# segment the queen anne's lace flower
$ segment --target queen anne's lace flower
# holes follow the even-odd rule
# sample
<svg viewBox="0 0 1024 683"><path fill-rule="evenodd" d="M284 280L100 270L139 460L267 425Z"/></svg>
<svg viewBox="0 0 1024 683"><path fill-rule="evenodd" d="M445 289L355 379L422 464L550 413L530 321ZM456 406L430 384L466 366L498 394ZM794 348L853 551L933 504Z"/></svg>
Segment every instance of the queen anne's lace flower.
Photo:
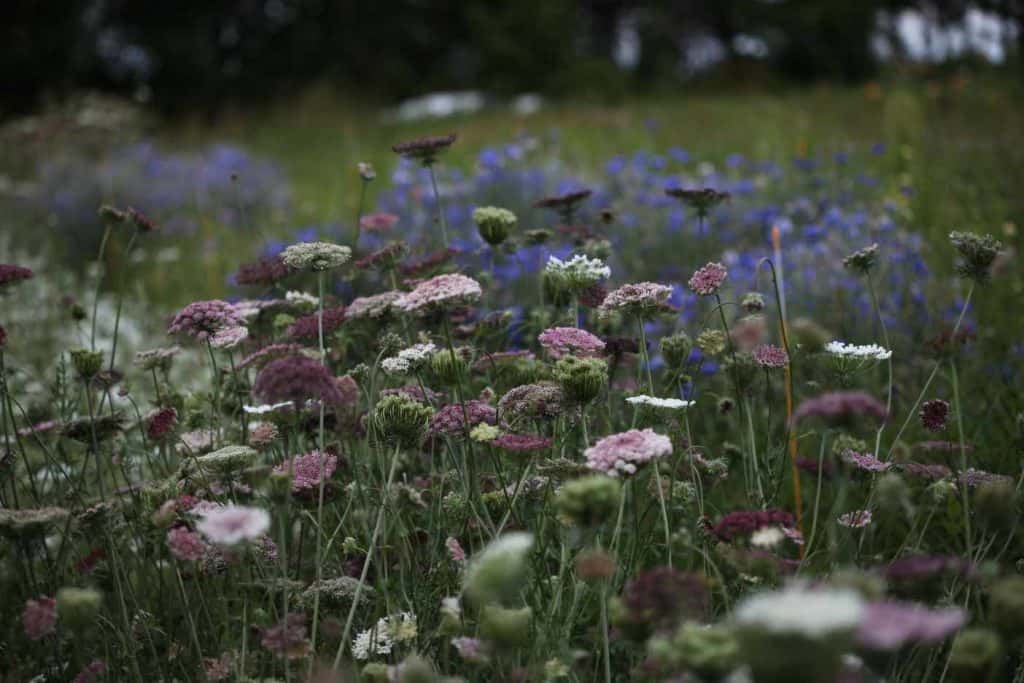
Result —
<svg viewBox="0 0 1024 683"><path fill-rule="evenodd" d="M389 313L402 294L401 292L392 290L375 295L353 299L346 310L346 316L350 319L356 320L365 319L379 319Z"/></svg>
<svg viewBox="0 0 1024 683"><path fill-rule="evenodd" d="M545 330L538 335L538 340L542 347L548 351L554 359L566 354L578 355L583 356L596 354L605 348L604 341L587 331L573 327L553 327Z"/></svg>
<svg viewBox="0 0 1024 683"><path fill-rule="evenodd" d="M231 303L220 300L210 300L190 303L175 316L167 331L172 334L185 334L193 337L200 341L206 341L224 330L244 326L244 318Z"/></svg>
<svg viewBox="0 0 1024 683"><path fill-rule="evenodd" d="M633 405L644 406L672 411L678 410L682 410L694 405L696 401L690 401L674 398L662 398L645 395L636 395L638 396L627 397L626 401Z"/></svg>
<svg viewBox="0 0 1024 683"><path fill-rule="evenodd" d="M612 476L631 475L637 471L637 467L655 459L669 455L672 451L671 441L668 437L655 433L652 429L633 430L604 437L584 452L588 467Z"/></svg>
<svg viewBox="0 0 1024 683"><path fill-rule="evenodd" d="M345 246L324 242L304 242L288 246L281 255L283 261L287 266L296 270L320 272L337 268L345 264L351 257L351 249Z"/></svg>
<svg viewBox="0 0 1024 683"><path fill-rule="evenodd" d="M403 375L415 372L421 368L429 361L432 355L437 349L433 343L428 342L414 345L400 351L396 356L385 359L381 362L381 367L386 373L394 375Z"/></svg>
<svg viewBox="0 0 1024 683"><path fill-rule="evenodd" d="M723 264L716 262L711 262L697 270L689 280L688 285L693 292L701 296L709 296L715 294L727 278L728 272Z"/></svg>
<svg viewBox="0 0 1024 683"><path fill-rule="evenodd" d="M571 259L564 261L554 256L550 256L545 269L545 274L572 291L581 292L593 286L610 277L611 269L598 258L589 258L584 255L575 255Z"/></svg>
<svg viewBox="0 0 1024 683"><path fill-rule="evenodd" d="M625 285L607 294L598 310L599 315L606 317L615 312L620 312L631 315L646 316L664 307L672 292L672 287L651 282L641 282Z"/></svg>
<svg viewBox="0 0 1024 683"><path fill-rule="evenodd" d="M892 355L892 351L875 344L861 345L849 344L836 340L826 344L825 350L832 355L839 357L853 359L876 360L880 361L889 359Z"/></svg>
<svg viewBox="0 0 1024 683"><path fill-rule="evenodd" d="M293 493L301 493L305 491L319 488L322 476L325 482L332 477L337 467L337 456L329 453L324 454L317 450L315 450L307 454L297 456L276 466L273 472L290 474L292 478L291 489Z"/></svg>
<svg viewBox="0 0 1024 683"><path fill-rule="evenodd" d="M856 592L846 589L812 589L800 584L795 584L779 591L767 591L756 594L740 603L734 613L735 622L742 628L777 634L798 636L814 640L826 638L836 633L851 632L858 628L864 613L864 603Z"/></svg>
<svg viewBox="0 0 1024 683"><path fill-rule="evenodd" d="M753 355L756 362L763 367L767 368L776 369L785 367L789 362L789 358L784 348L772 345L761 345L756 348Z"/></svg>
<svg viewBox="0 0 1024 683"><path fill-rule="evenodd" d="M418 315L424 315L432 311L445 308L470 305L479 300L482 295L481 285L472 278L459 274L443 274L421 282L410 292L403 294L393 305L406 312Z"/></svg>

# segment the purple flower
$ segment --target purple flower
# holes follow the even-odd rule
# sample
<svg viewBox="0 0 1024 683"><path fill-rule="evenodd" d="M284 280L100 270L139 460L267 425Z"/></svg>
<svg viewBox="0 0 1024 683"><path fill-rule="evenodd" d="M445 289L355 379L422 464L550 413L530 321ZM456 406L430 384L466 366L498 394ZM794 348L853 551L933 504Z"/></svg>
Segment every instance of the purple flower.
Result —
<svg viewBox="0 0 1024 683"><path fill-rule="evenodd" d="M284 263L282 258L278 256L263 258L256 262L244 264L239 267L234 276L235 284L246 286L268 286L273 285L291 275L294 271Z"/></svg>
<svg viewBox="0 0 1024 683"><path fill-rule="evenodd" d="M725 281L728 275L728 271L723 264L716 262L711 262L697 270L688 281L689 288L695 293L701 296L707 296L714 295Z"/></svg>
<svg viewBox="0 0 1024 683"><path fill-rule="evenodd" d="M404 294L395 302L395 306L403 311L417 315L423 315L441 309L470 305L480 299L482 292L480 284L472 278L457 273L440 275L421 282L410 292Z"/></svg>
<svg viewBox="0 0 1024 683"><path fill-rule="evenodd" d="M605 344L601 339L586 331L575 327L556 327L546 329L538 335L538 340L542 347L548 351L553 358L558 358L565 354L570 354L584 356L595 355L605 348Z"/></svg>
<svg viewBox="0 0 1024 683"><path fill-rule="evenodd" d="M915 581L929 577L947 573L960 574L969 574L972 569L971 563L967 560L953 556L925 556L912 556L894 560L884 570L884 574L888 579L896 581Z"/></svg>
<svg viewBox="0 0 1024 683"><path fill-rule="evenodd" d="M624 610L623 620L627 630L644 632L650 629L658 631L676 626L682 618L700 618L704 616L708 599L707 585L703 577L695 573L688 573L666 566L661 566L636 574L624 587L621 599Z"/></svg>
<svg viewBox="0 0 1024 683"><path fill-rule="evenodd" d="M197 561L203 558L206 553L207 547L200 535L184 526L176 526L168 531L166 542L171 554L178 560L189 562Z"/></svg>
<svg viewBox="0 0 1024 683"><path fill-rule="evenodd" d="M907 462L900 465L903 471L910 476L936 480L949 477L952 473L949 467L941 464L927 464L911 462Z"/></svg>
<svg viewBox="0 0 1024 683"><path fill-rule="evenodd" d="M448 149L458 139L455 133L442 136L428 136L393 145L392 150L397 154L411 160L418 161L425 166L429 166L436 162L438 155Z"/></svg>
<svg viewBox="0 0 1024 683"><path fill-rule="evenodd" d="M396 301L402 296L401 292L393 290L370 296L356 298L351 301L346 311L346 317L353 319L379 319L391 311Z"/></svg>
<svg viewBox="0 0 1024 683"><path fill-rule="evenodd" d="M760 345L754 351L754 358L757 363L763 367L776 369L783 368L789 363L789 359L788 355L784 349L780 347L772 345Z"/></svg>
<svg viewBox="0 0 1024 683"><path fill-rule="evenodd" d="M867 453L861 453L848 449L842 453L841 457L843 461L858 469L869 472L880 472L888 470L892 464L878 460L873 454Z"/></svg>
<svg viewBox="0 0 1024 683"><path fill-rule="evenodd" d="M319 336L319 312L296 319L288 328L288 334L291 339L303 341L317 341ZM346 317L346 310L343 306L323 310L323 333L325 337L339 329Z"/></svg>
<svg viewBox="0 0 1024 683"><path fill-rule="evenodd" d="M713 528L713 534L721 541L728 542L738 537L745 537L760 529L771 526L777 526L785 528L794 527L795 519L791 513L780 509L768 509L766 510L742 510L730 512L723 516Z"/></svg>
<svg viewBox="0 0 1024 683"><path fill-rule="evenodd" d="M0 291L12 284L32 278L34 274L32 270L26 267L10 264L0 264Z"/></svg>
<svg viewBox="0 0 1024 683"><path fill-rule="evenodd" d="M338 405L344 403L344 398L333 375L320 361L304 356L287 356L275 360L266 365L257 376L252 391L255 396L266 403L277 403L289 401L299 404L315 399L330 405Z"/></svg>
<svg viewBox="0 0 1024 683"><path fill-rule="evenodd" d="M598 309L599 315L606 317L615 311L619 311L631 315L646 317L658 311L667 307L667 302L673 291L671 287L652 282L642 282L631 284L627 284L607 294Z"/></svg>
<svg viewBox="0 0 1024 683"><path fill-rule="evenodd" d="M145 424L147 437L152 440L158 441L168 434L176 426L177 422L178 414L175 408L171 407L167 407L155 411L147 416Z"/></svg>
<svg viewBox="0 0 1024 683"><path fill-rule="evenodd" d="M337 466L337 456L330 453L323 454L318 449L306 454L297 456L276 466L273 471L277 473L290 473L292 477L291 486L292 493L301 493L313 489L319 489L322 474L325 483L335 473Z"/></svg>
<svg viewBox="0 0 1024 683"><path fill-rule="evenodd" d="M220 545L231 546L247 540L255 540L261 538L270 526L270 516L264 509L230 504L226 506L216 506L202 512L196 529L213 542Z"/></svg>
<svg viewBox="0 0 1024 683"><path fill-rule="evenodd" d="M504 434L490 442L492 446L508 451L516 453L528 453L542 451L549 449L553 442L551 438L535 435L513 434Z"/></svg>
<svg viewBox="0 0 1024 683"><path fill-rule="evenodd" d="M849 528L863 528L869 525L872 520L872 515L871 510L855 510L840 515L837 520L840 525Z"/></svg>
<svg viewBox="0 0 1024 683"><path fill-rule="evenodd" d="M245 369L253 365L260 367L272 359L288 356L301 355L304 349L301 345L292 343L280 343L269 345L260 349L243 358L237 366L239 370Z"/></svg>
<svg viewBox="0 0 1024 683"><path fill-rule="evenodd" d="M56 600L52 597L42 596L36 599L31 599L26 602L22 615L22 623L25 634L31 640L35 641L41 639L55 631L57 619Z"/></svg>
<svg viewBox="0 0 1024 683"><path fill-rule="evenodd" d="M867 649L883 651L894 651L911 644L937 644L957 631L964 625L965 617L963 610L956 608L951 608L932 610L925 606L911 603L889 602L875 602L867 605L857 636L858 644Z"/></svg>
<svg viewBox="0 0 1024 683"><path fill-rule="evenodd" d="M792 416L792 423L795 424L806 418L813 417L818 417L832 424L840 424L849 422L858 417L865 417L872 418L878 421L884 421L887 417L887 411L885 405L872 396L862 391L839 391L829 392L807 400L800 404Z"/></svg>
<svg viewBox="0 0 1024 683"><path fill-rule="evenodd" d="M470 429L482 423L493 425L497 422L496 411L493 407L483 401L475 400L466 401L465 414L464 416L462 404L452 404L444 406L435 413L428 427L428 435L433 437L461 435ZM470 424L466 425L465 418L467 414Z"/></svg>
<svg viewBox="0 0 1024 683"><path fill-rule="evenodd" d="M950 412L950 406L948 402L940 399L933 399L923 403L919 414L922 425L925 429L935 432L940 431L945 428Z"/></svg>
<svg viewBox="0 0 1024 683"><path fill-rule="evenodd" d="M205 341L218 332L228 328L244 326L245 320L232 304L221 300L191 302L176 315L168 329L169 334L185 334L193 337L200 341Z"/></svg>
<svg viewBox="0 0 1024 683"><path fill-rule="evenodd" d="M958 480L962 485L973 488L983 484L995 482L1012 482L1011 478L1005 475L993 473L973 468L969 468L959 473Z"/></svg>
<svg viewBox="0 0 1024 683"><path fill-rule="evenodd" d="M637 470L638 466L670 454L673 449L671 441L668 437L656 433L649 428L642 430L634 429L602 438L593 446L585 450L584 454L589 468L616 477L622 475L633 475Z"/></svg>

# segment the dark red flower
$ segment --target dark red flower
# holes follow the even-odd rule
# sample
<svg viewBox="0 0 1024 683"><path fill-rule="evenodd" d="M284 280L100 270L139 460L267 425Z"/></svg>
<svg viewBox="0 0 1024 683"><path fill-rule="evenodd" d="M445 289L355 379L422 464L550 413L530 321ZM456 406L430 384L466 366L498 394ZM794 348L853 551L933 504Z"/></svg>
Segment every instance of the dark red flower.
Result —
<svg viewBox="0 0 1024 683"><path fill-rule="evenodd" d="M297 319L288 329L288 334L292 339L306 341L317 341L319 334L319 313L313 313ZM338 307L323 310L323 332L325 337L334 332L341 326L345 319L345 306Z"/></svg>
<svg viewBox="0 0 1024 683"><path fill-rule="evenodd" d="M152 440L159 441L176 427L178 414L175 408L171 407L167 407L156 411L148 416L146 420L146 428L147 436Z"/></svg>
<svg viewBox="0 0 1024 683"><path fill-rule="evenodd" d="M320 400L329 405L341 404L344 398L333 375L320 361L304 356L289 356L274 360L265 366L257 376L252 390L254 395L266 403L275 403L289 401L301 404L309 400Z"/></svg>
<svg viewBox="0 0 1024 683"><path fill-rule="evenodd" d="M267 286L277 283L295 272L284 263L280 256L263 258L256 262L244 264L239 267L234 276L235 284L242 285Z"/></svg>
<svg viewBox="0 0 1024 683"><path fill-rule="evenodd" d="M726 513L713 528L714 535L723 542L728 542L738 537L747 536L760 529L771 526L793 527L796 518L790 513L780 509L770 509L766 510L743 510Z"/></svg>
<svg viewBox="0 0 1024 683"><path fill-rule="evenodd" d="M945 428L950 412L950 406L948 402L940 399L933 399L923 403L919 415L923 427L930 431L940 431Z"/></svg>
<svg viewBox="0 0 1024 683"><path fill-rule="evenodd" d="M11 264L0 264L0 289L4 288L12 284L26 280L31 279L34 275L33 271L29 268Z"/></svg>

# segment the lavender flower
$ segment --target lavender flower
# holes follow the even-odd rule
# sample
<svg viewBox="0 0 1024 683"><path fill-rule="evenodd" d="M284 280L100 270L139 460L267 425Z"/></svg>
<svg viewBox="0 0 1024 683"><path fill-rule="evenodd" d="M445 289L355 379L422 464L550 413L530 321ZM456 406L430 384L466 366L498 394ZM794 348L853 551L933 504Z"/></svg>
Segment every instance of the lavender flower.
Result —
<svg viewBox="0 0 1024 683"><path fill-rule="evenodd" d="M868 526L872 520L872 511L866 510L856 510L839 515L837 521L843 527L859 529Z"/></svg>
<svg viewBox="0 0 1024 683"><path fill-rule="evenodd" d="M593 446L585 450L584 455L590 469L602 472L610 476L633 475L639 466L651 461L671 454L673 447L670 439L649 429L639 430L634 429L626 432L615 434L602 438Z"/></svg>
<svg viewBox="0 0 1024 683"><path fill-rule="evenodd" d="M947 638L960 629L965 624L965 613L959 607L932 610L925 606L911 603L889 602L875 602L867 605L857 636L859 645L872 650L885 651L894 651L908 645L917 644L931 645L936 644Z"/></svg>
<svg viewBox="0 0 1024 683"><path fill-rule="evenodd" d="M872 473L886 471L891 467L890 463L883 462L877 459L873 454L867 453L861 453L848 449L842 453L841 457L843 461L860 470Z"/></svg>
<svg viewBox="0 0 1024 683"><path fill-rule="evenodd" d="M291 475L291 491L296 494L319 488L322 476L324 480L330 479L337 467L337 456L330 453L321 453L318 449L306 454L297 456L276 466L273 471L277 473Z"/></svg>
<svg viewBox="0 0 1024 683"><path fill-rule="evenodd" d="M320 328L320 316L318 312L297 319L288 329L288 334L291 339L302 341L315 341L319 338ZM343 323L346 317L346 309L343 305L323 310L323 333L325 337L337 331Z"/></svg>
<svg viewBox="0 0 1024 683"><path fill-rule="evenodd" d="M243 318L232 304L221 300L210 300L190 303L175 316L167 331L172 334L183 334L193 337L201 342L208 340L217 333L229 328L242 327L245 323Z"/></svg>
<svg viewBox="0 0 1024 683"><path fill-rule="evenodd" d="M444 274L421 282L410 292L402 295L395 303L395 307L408 313L421 316L439 310L470 305L479 300L482 294L481 286L475 279L459 274Z"/></svg>
<svg viewBox="0 0 1024 683"><path fill-rule="evenodd" d="M646 318L666 308L668 299L672 293L672 288L661 284L650 282L642 282L633 284L627 284L609 293L599 307L598 311L599 315L606 317L615 312Z"/></svg>
<svg viewBox="0 0 1024 683"><path fill-rule="evenodd" d="M546 329L538 335L538 341L541 345L555 359L567 354L584 356L595 355L605 348L605 344L601 339L586 331L575 327L556 327Z"/></svg>
<svg viewBox="0 0 1024 683"><path fill-rule="evenodd" d="M467 427L462 405L458 404L447 405L438 410L433 416L428 427L428 435L435 437L460 435L482 423L493 425L497 422L495 409L483 401L471 400L466 403L466 411L469 421Z"/></svg>
<svg viewBox="0 0 1024 683"><path fill-rule="evenodd" d="M196 526L198 531L215 544L226 546L236 545L242 542L257 540L265 534L270 525L270 515L261 508L232 505L220 506L202 512Z"/></svg>
<svg viewBox="0 0 1024 683"><path fill-rule="evenodd" d="M728 272L723 264L716 262L711 262L697 270L688 281L689 288L695 293L701 296L710 296L715 294L727 278Z"/></svg>

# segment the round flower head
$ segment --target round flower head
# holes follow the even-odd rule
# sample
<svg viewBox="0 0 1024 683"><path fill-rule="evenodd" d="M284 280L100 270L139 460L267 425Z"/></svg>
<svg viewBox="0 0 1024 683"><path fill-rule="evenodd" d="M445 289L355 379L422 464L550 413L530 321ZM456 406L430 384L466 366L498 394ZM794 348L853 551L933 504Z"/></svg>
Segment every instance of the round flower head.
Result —
<svg viewBox="0 0 1024 683"><path fill-rule="evenodd" d="M545 267L545 275L555 288L560 288L577 295L607 279L611 274L610 268L597 258L592 259L580 254L566 261L551 255Z"/></svg>
<svg viewBox="0 0 1024 683"><path fill-rule="evenodd" d="M254 395L266 403L278 403L288 401L298 404L315 399L330 405L338 405L345 401L332 373L319 361L305 356L286 356L272 361L265 366L257 376L252 389Z"/></svg>
<svg viewBox="0 0 1024 683"><path fill-rule="evenodd" d="M922 425L926 430L938 432L944 429L950 413L950 404L944 400L938 399L933 399L923 403L919 414Z"/></svg>
<svg viewBox="0 0 1024 683"><path fill-rule="evenodd" d="M201 342L209 340L218 333L231 328L244 327L245 321L234 305L221 300L210 300L190 303L175 316L167 331L172 334L183 334L193 337Z"/></svg>
<svg viewBox="0 0 1024 683"><path fill-rule="evenodd" d="M26 602L22 616L22 622L25 634L29 639L34 641L39 640L55 632L57 619L56 600L51 597L43 596L36 599L31 599Z"/></svg>
<svg viewBox="0 0 1024 683"><path fill-rule="evenodd" d="M649 429L639 430L633 429L626 432L615 434L602 438L593 446L585 450L584 454L589 468L612 476L633 475L639 466L672 453L672 444L670 439Z"/></svg>
<svg viewBox="0 0 1024 683"><path fill-rule="evenodd" d="M419 372L431 359L436 350L436 346L432 343L427 342L414 345L400 351L396 356L385 359L381 362L381 367L386 373L394 375L402 375Z"/></svg>
<svg viewBox="0 0 1024 683"><path fill-rule="evenodd" d="M319 311L299 318L290 325L287 331L290 338L297 341L315 341L319 338L321 326ZM347 309L343 306L325 309L322 318L322 328L325 338L339 329L345 320Z"/></svg>
<svg viewBox="0 0 1024 683"><path fill-rule="evenodd" d="M650 282L643 282L632 284L627 284L609 293L599 307L598 314L605 318L615 312L646 318L664 309L672 292L672 288L661 284Z"/></svg>
<svg viewBox="0 0 1024 683"><path fill-rule="evenodd" d="M857 469L868 472L879 472L886 471L891 467L890 463L883 462L879 460L871 453L862 453L848 449L842 453L842 460Z"/></svg>
<svg viewBox="0 0 1024 683"><path fill-rule="evenodd" d="M498 411L504 424L514 425L522 421L553 419L564 413L565 397L560 387L552 383L523 384L511 389L498 401Z"/></svg>
<svg viewBox="0 0 1024 683"><path fill-rule="evenodd" d="M419 162L424 166L433 165L437 160L438 156L449 148L458 139L455 133L442 136L428 136L393 145L392 150L397 154L405 158Z"/></svg>
<svg viewBox="0 0 1024 683"><path fill-rule="evenodd" d="M592 334L579 328L571 327L556 327L546 329L537 336L540 344L552 357L557 359L566 354L582 356L595 355L605 348L604 341Z"/></svg>
<svg viewBox="0 0 1024 683"><path fill-rule="evenodd" d="M563 394L569 401L581 405L585 405L596 399L606 387L608 382L608 364L605 360L597 358L580 358L573 356L565 356L557 361L554 370L555 377L562 389Z"/></svg>
<svg viewBox="0 0 1024 683"><path fill-rule="evenodd" d="M236 284L244 286L263 286L274 285L288 277L295 271L286 265L280 256L269 258L263 258L256 262L241 265L236 272L233 279Z"/></svg>
<svg viewBox="0 0 1024 683"><path fill-rule="evenodd" d="M404 448L411 448L418 445L434 413L432 408L408 396L400 394L386 395L377 403L370 420L376 432L386 442Z"/></svg>
<svg viewBox="0 0 1024 683"><path fill-rule="evenodd" d="M236 347L248 338L249 334L249 330L243 326L235 326L226 328L216 331L209 339L210 346L217 349L231 349Z"/></svg>
<svg viewBox="0 0 1024 683"><path fill-rule="evenodd" d="M362 180L366 182L373 181L376 177L376 172L372 164L365 162L359 162L357 165L357 170Z"/></svg>
<svg viewBox="0 0 1024 683"><path fill-rule="evenodd" d="M270 515L262 508L232 505L205 510L196 525L197 530L214 543L224 546L231 546L242 542L255 540L263 536L270 527Z"/></svg>
<svg viewBox="0 0 1024 683"><path fill-rule="evenodd" d="M392 290L375 295L353 299L346 310L346 317L353 320L380 320L390 313L397 300L402 296L401 292Z"/></svg>
<svg viewBox="0 0 1024 683"><path fill-rule="evenodd" d="M453 404L447 405L438 410L431 420L428 430L429 436L458 436L482 423L496 425L496 410L485 402L477 400L466 401L464 412L462 404ZM467 426L465 419L468 415L469 422Z"/></svg>
<svg viewBox="0 0 1024 683"><path fill-rule="evenodd" d="M0 264L0 292L9 286L31 278L35 275L32 270L28 268L11 264Z"/></svg>
<svg viewBox="0 0 1024 683"><path fill-rule="evenodd" d="M691 277L688 282L689 288L695 293L701 296L709 296L714 295L725 281L729 273L723 264L716 262L711 262L697 270Z"/></svg>
<svg viewBox="0 0 1024 683"><path fill-rule="evenodd" d="M306 454L297 456L276 466L273 471L280 474L287 474L291 476L291 489L293 493L302 493L306 491L319 488L322 478L325 482L335 473L337 466L337 456L329 453L321 453L318 449Z"/></svg>
<svg viewBox="0 0 1024 683"><path fill-rule="evenodd" d="M532 206L536 208L540 208L552 210L559 214L563 222L567 225L572 225L574 214L580 204L592 195L592 191L588 189L581 189L554 196L545 197L533 202Z"/></svg>
<svg viewBox="0 0 1024 683"><path fill-rule="evenodd" d="M686 409L694 405L696 401L690 401L674 398L662 398L645 395L637 395L624 399L629 403L633 405L668 411L677 411Z"/></svg>
<svg viewBox="0 0 1024 683"><path fill-rule="evenodd" d="M172 555L177 559L184 562L194 562L203 559L207 551L206 545L198 534L183 526L177 526L169 530L166 541L167 546Z"/></svg>
<svg viewBox="0 0 1024 683"><path fill-rule="evenodd" d="M490 542L482 551L472 558L464 576L463 586L466 596L477 605L499 603L504 599L516 596L527 578L527 557L534 544L534 538L532 534L520 532L506 533Z"/></svg>
<svg viewBox="0 0 1024 683"><path fill-rule="evenodd" d="M572 480L564 484L558 491L555 502L560 515L571 523L581 527L596 527L613 519L620 502L622 486L618 480L601 474L594 474Z"/></svg>
<svg viewBox="0 0 1024 683"><path fill-rule="evenodd" d="M676 369L681 368L688 362L693 345L692 339L684 332L679 331L673 334L662 337L659 343L659 349L663 358L670 367Z"/></svg>
<svg viewBox="0 0 1024 683"><path fill-rule="evenodd" d="M534 453L548 450L553 445L553 440L547 437L527 434L503 434L490 441L491 445L507 452L520 454L525 453Z"/></svg>
<svg viewBox="0 0 1024 683"><path fill-rule="evenodd" d="M351 257L351 249L345 246L324 242L304 242L288 246L281 255L282 260L288 267L298 271L309 271L320 272L338 268L348 262Z"/></svg>
<svg viewBox="0 0 1024 683"><path fill-rule="evenodd" d="M863 248L844 258L843 263L844 266L861 274L866 275L874 268L877 263L877 258L879 247L877 242L867 247Z"/></svg>
<svg viewBox="0 0 1024 683"><path fill-rule="evenodd" d="M761 345L754 350L754 358L757 363L763 367L771 369L783 368L789 363L789 359L788 355L784 349L780 347L772 345Z"/></svg>
<svg viewBox="0 0 1024 683"><path fill-rule="evenodd" d="M962 259L956 268L962 277L970 279L982 284L988 281L992 264L1003 247L1002 243L990 235L978 235L974 233L953 231L948 237Z"/></svg>
<svg viewBox="0 0 1024 683"><path fill-rule="evenodd" d="M459 274L445 274L431 278L420 283L410 292L402 295L395 303L396 308L415 315L425 315L438 310L471 305L480 299L482 292L480 284L472 278Z"/></svg>
<svg viewBox="0 0 1024 683"><path fill-rule="evenodd" d="M488 206L476 208L473 212L472 217L474 222L477 226L480 236L489 244L493 246L499 245L507 239L510 232L515 226L517 222L515 214L506 209Z"/></svg>

